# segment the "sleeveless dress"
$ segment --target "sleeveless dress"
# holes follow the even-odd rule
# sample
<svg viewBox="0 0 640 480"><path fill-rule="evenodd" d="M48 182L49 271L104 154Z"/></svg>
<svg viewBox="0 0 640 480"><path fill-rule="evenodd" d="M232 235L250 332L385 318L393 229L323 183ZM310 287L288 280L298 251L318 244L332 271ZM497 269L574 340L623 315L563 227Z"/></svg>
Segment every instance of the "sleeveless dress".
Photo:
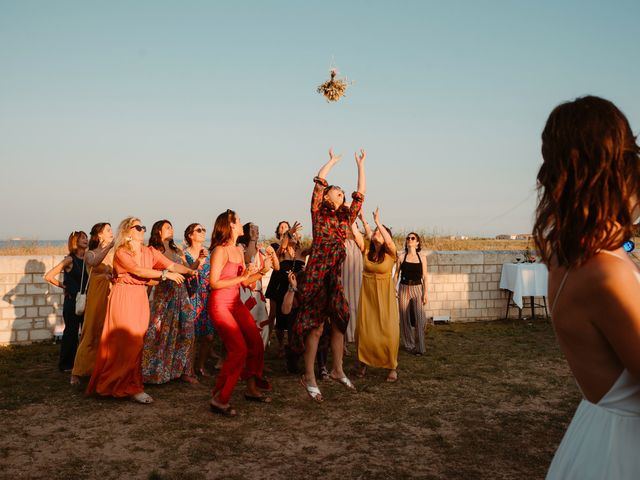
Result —
<svg viewBox="0 0 640 480"><path fill-rule="evenodd" d="M357 333L358 357L360 361L369 366L390 369L396 369L398 364L398 354L400 339L399 316L392 276L392 271L395 261L393 256L386 254L384 260L380 263L371 262L365 254L362 284L357 319Z"/></svg>
<svg viewBox="0 0 640 480"><path fill-rule="evenodd" d="M578 479L582 480L597 479L619 480L640 478L640 381L624 369L617 380L606 394L595 404L583 398L556 452L546 477L548 480L561 479ZM564 279L555 298L557 299L564 283ZM640 282L640 272L636 271L636 277ZM609 254L621 258L613 253L602 251Z"/></svg>
<svg viewBox="0 0 640 480"><path fill-rule="evenodd" d="M59 367L60 371L72 370L79 342L79 332L83 322L84 314L80 315L76 315L75 310L77 293L81 290L84 292L88 281L88 276L85 269L83 260L79 258L74 254L69 254L72 261L72 266L69 272L63 272L64 297L63 310L63 317L65 326L62 339L59 360Z"/></svg>

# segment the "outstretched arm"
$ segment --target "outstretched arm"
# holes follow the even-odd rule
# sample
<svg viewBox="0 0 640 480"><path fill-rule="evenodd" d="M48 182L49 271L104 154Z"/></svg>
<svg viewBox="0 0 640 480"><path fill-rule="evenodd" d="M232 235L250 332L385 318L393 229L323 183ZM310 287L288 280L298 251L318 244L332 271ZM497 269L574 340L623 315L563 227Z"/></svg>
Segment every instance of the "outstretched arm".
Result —
<svg viewBox="0 0 640 480"><path fill-rule="evenodd" d="M387 252L395 257L397 250L395 244L391 235L389 231L388 231L380 221L379 210L377 207L373 214L375 223L377 227L381 233L384 240Z"/></svg>
<svg viewBox="0 0 640 480"><path fill-rule="evenodd" d="M359 213L359 218L362 223L365 233L366 238L370 241L373 233L371 229L362 212Z"/></svg>
<svg viewBox="0 0 640 480"><path fill-rule="evenodd" d="M356 151L355 155L355 159L357 164L358 174L358 185L357 192L364 195L366 191L366 181L364 164L366 157L366 153L364 149L361 149L359 155Z"/></svg>
<svg viewBox="0 0 640 480"><path fill-rule="evenodd" d="M326 179L326 176L336 163L338 163L342 156L343 155L335 155L332 148L330 148L329 151L330 160L322 166L317 175L320 179Z"/></svg>

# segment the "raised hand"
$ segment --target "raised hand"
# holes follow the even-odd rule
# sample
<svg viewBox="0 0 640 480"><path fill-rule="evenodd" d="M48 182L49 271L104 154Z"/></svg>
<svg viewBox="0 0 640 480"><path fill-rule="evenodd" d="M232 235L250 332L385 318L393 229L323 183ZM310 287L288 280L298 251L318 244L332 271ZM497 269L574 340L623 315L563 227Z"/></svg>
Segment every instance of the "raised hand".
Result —
<svg viewBox="0 0 640 480"><path fill-rule="evenodd" d="M354 155L355 155L355 159L358 166L359 167L364 165L364 162L366 158L366 153L364 149L360 149L359 155L357 151Z"/></svg>
<svg viewBox="0 0 640 480"><path fill-rule="evenodd" d="M342 157L342 155L335 155L333 151L333 148L330 148L329 151L330 161L334 163L337 163Z"/></svg>
<svg viewBox="0 0 640 480"><path fill-rule="evenodd" d="M296 275L293 271L289 271L288 274L288 281L290 286L295 289L296 287L297 289L297 280Z"/></svg>
<svg viewBox="0 0 640 480"><path fill-rule="evenodd" d="M377 224L375 225L379 225L380 221L379 208L377 207L373 213L374 222Z"/></svg>

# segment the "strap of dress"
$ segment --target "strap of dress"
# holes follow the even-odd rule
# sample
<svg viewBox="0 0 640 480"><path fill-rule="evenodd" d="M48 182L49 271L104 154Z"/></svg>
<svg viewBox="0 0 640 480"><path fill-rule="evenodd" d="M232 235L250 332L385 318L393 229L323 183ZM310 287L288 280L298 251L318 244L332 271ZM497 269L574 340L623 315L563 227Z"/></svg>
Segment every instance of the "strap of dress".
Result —
<svg viewBox="0 0 640 480"><path fill-rule="evenodd" d="M561 293L569 274L570 270L568 268L563 277L559 287L556 293L553 304L552 304L550 313L552 317L555 310L556 305Z"/></svg>

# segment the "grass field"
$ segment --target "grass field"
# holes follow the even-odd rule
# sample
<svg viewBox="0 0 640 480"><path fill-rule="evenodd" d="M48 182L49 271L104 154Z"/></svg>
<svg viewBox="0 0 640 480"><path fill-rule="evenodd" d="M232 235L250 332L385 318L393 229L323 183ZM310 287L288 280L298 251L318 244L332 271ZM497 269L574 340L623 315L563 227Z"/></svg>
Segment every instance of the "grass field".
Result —
<svg viewBox="0 0 640 480"><path fill-rule="evenodd" d="M385 382L386 371L370 370L366 379L354 379L358 389L354 394L333 382L320 384L326 401L318 406L310 401L295 377L285 373L282 360L268 350L266 363L273 369L273 404L267 405L245 402L239 383L232 402L240 415L234 419L222 418L209 412L206 404L213 379L208 378L195 387L181 382L147 388L157 402L149 406L107 398L88 398L68 384L68 375L56 371L58 345L43 344L0 348L0 412L3 426L0 441L0 478L46 478L237 479L280 478L371 479L404 478L449 479L517 479L542 478L579 400L579 393L558 348L549 322L537 320L429 326L426 355L418 358L401 351L399 359L399 380L395 385ZM353 356L347 359L347 371L353 368Z"/></svg>

